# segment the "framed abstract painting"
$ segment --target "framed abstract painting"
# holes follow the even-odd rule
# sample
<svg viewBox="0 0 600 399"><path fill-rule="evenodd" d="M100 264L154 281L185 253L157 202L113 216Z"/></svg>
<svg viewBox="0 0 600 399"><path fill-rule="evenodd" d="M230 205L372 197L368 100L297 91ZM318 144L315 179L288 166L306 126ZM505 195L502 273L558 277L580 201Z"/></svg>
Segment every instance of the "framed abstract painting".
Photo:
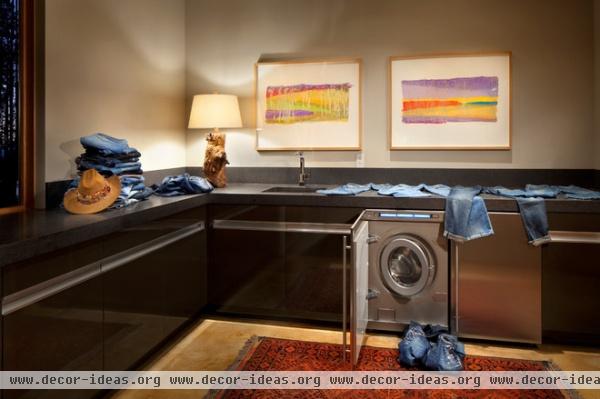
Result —
<svg viewBox="0 0 600 399"><path fill-rule="evenodd" d="M256 147L257 151L342 150L361 150L361 59L335 59L333 60L315 60L260 62L255 65Z"/></svg>
<svg viewBox="0 0 600 399"><path fill-rule="evenodd" d="M511 150L511 55L508 51L501 53L488 53L402 57L391 57L389 64L389 88L388 113L389 145L391 150Z"/></svg>

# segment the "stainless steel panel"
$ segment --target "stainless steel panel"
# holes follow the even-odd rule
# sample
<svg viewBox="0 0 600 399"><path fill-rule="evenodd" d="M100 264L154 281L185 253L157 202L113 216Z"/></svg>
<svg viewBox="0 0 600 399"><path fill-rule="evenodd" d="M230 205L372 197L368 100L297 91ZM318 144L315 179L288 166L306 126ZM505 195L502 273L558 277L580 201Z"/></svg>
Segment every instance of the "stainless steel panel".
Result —
<svg viewBox="0 0 600 399"><path fill-rule="evenodd" d="M351 362L353 368L357 363L363 343L368 322L368 310L367 295L368 289L369 263L368 222L362 220L353 231L352 238L352 254L353 258L352 273L350 318L351 324L350 334L351 352Z"/></svg>
<svg viewBox="0 0 600 399"><path fill-rule="evenodd" d="M591 244L600 244L600 232L592 232L570 231L549 231L551 243L568 243Z"/></svg>
<svg viewBox="0 0 600 399"><path fill-rule="evenodd" d="M229 230L263 231L274 232L290 232L303 233L324 234L351 235L351 225L347 224L327 223L313 223L291 222L263 221L229 220L221 220L214 220L212 226L214 229Z"/></svg>
<svg viewBox="0 0 600 399"><path fill-rule="evenodd" d="M522 223L520 215L515 213L491 213L490 217L495 232L493 236L453 245L452 267L454 292L452 296L453 332L462 337L478 338L529 343L541 343L541 248L529 245Z"/></svg>

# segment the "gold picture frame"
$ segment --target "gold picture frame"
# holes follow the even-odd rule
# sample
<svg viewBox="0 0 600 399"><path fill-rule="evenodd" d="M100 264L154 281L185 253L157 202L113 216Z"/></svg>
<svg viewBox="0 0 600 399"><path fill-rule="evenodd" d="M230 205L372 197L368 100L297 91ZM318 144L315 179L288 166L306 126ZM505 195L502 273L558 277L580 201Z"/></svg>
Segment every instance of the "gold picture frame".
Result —
<svg viewBox="0 0 600 399"><path fill-rule="evenodd" d="M342 58L316 58L296 60L261 61L254 65L254 112L256 132L255 139L255 149L260 152L277 151L362 151L362 59L349 57ZM267 107L267 88L286 88L286 90L299 90L298 86L323 86L325 85L350 85L339 89L343 92L345 102L342 106L342 117L338 120L327 120L330 115L325 115L325 120L302 120L294 113L302 110L286 110L283 118L281 113L274 117ZM270 123L266 122L267 117L284 119L283 123L279 121ZM308 110L303 113L309 114Z"/></svg>
<svg viewBox="0 0 600 399"><path fill-rule="evenodd" d="M387 111L388 149L392 151L510 151L512 146L512 54L509 50L508 51L457 53L424 54L404 56L394 56L388 58ZM434 62L438 62L440 71L449 66L446 70L455 70L468 71L474 64L472 76L481 75L481 71L485 70L486 62L473 62L469 66L468 59L480 61L486 57L490 63L490 69L501 73L498 77L498 98L496 102L496 107L501 109L502 122L497 132L490 128L489 138L494 138L495 144L485 144L486 134L475 137L478 127L485 128L484 122L480 122L480 126L475 126L478 122L473 122L473 126L468 126L471 134L473 144L464 145L471 137L463 137L461 145L448 145L449 138L445 138L434 143L416 144L407 144L408 139L404 137L399 140L399 134L423 133L429 129L419 127L415 129L403 129L403 133L399 133L401 129L396 127L399 117L394 111L399 103L397 91L399 87L394 74L404 71L412 80L419 73L417 67L435 76L437 72ZM453 64L447 61L447 66L439 62L444 59L449 60L458 60ZM405 62L404 68L395 68L395 63L401 63ZM443 123L432 123L432 129L439 127ZM406 66L412 61L420 61L413 64L413 69ZM460 129L468 125L455 123ZM430 133L431 141L436 137L435 133ZM422 80L427 80L427 73L423 73ZM455 75L450 74L444 79L449 79ZM507 91L507 94L500 90L500 87ZM495 61L498 61L498 65L493 67ZM445 129L451 133L455 130ZM397 143L404 139L405 143Z"/></svg>

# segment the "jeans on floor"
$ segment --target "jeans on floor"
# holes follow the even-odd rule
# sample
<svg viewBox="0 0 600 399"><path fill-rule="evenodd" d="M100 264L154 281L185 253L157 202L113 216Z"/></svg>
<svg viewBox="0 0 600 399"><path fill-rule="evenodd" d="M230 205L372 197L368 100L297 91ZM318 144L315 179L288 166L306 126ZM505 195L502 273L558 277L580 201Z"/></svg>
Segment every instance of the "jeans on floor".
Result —
<svg viewBox="0 0 600 399"><path fill-rule="evenodd" d="M99 153L104 155L119 154L127 154L137 151L133 148L129 147L127 140L123 139L119 139L102 133L97 133L79 138L82 145L86 149L90 148L95 150Z"/></svg>
<svg viewBox="0 0 600 399"><path fill-rule="evenodd" d="M425 357L431 346L427 338L422 326L418 323L411 321L409 326L403 338L399 344L399 355L398 360L400 364L411 367L420 364Z"/></svg>
<svg viewBox="0 0 600 399"><path fill-rule="evenodd" d="M153 187L155 195L169 197L188 194L210 193L214 188L210 182L204 178L196 176L191 176L186 173L178 176L168 176L164 178L160 185L154 185Z"/></svg>
<svg viewBox="0 0 600 399"><path fill-rule="evenodd" d="M317 193L327 195L339 195L343 196L350 195L355 195L371 190L371 184L362 185L353 183L349 183L344 185L336 187L331 189L317 190Z"/></svg>
<svg viewBox="0 0 600 399"><path fill-rule="evenodd" d="M484 237L489 236L494 234L486 207L482 198L478 195L481 191L481 187L462 187L458 186L451 189L446 201L445 216L445 227L444 236L455 241L462 242Z"/></svg>

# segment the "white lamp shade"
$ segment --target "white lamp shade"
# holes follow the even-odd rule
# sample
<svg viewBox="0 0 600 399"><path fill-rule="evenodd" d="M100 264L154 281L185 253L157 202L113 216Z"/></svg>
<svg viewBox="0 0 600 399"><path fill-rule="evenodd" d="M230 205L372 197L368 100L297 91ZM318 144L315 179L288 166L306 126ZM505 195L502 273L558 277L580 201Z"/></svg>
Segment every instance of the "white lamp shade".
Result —
<svg viewBox="0 0 600 399"><path fill-rule="evenodd" d="M237 96L233 95L215 94L205 94L203 95L195 95L193 99L189 123L189 128L237 128L242 127L242 123Z"/></svg>

